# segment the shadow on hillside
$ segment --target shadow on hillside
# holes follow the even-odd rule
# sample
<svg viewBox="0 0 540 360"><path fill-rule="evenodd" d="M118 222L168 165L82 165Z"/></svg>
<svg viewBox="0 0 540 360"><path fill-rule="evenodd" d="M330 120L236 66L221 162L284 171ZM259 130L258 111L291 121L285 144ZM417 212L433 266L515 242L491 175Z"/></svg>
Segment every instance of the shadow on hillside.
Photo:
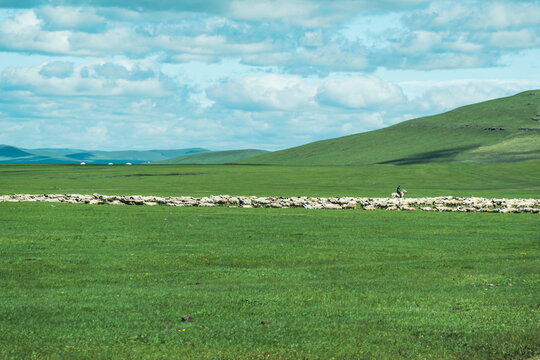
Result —
<svg viewBox="0 0 540 360"><path fill-rule="evenodd" d="M377 164L409 165L414 164L422 164L436 162L445 162L450 161L457 155L466 151L472 150L479 147L481 145L468 145L470 146L465 146L448 149L445 149L427 152L422 153L414 154L408 157L390 160L376 163Z"/></svg>
<svg viewBox="0 0 540 360"><path fill-rule="evenodd" d="M90 153L75 153L73 154L69 154L65 156L76 160L87 160L92 158L93 156L94 158L94 154Z"/></svg>
<svg viewBox="0 0 540 360"><path fill-rule="evenodd" d="M11 158L28 156L32 155L32 154L11 146L0 146L0 156L5 157Z"/></svg>

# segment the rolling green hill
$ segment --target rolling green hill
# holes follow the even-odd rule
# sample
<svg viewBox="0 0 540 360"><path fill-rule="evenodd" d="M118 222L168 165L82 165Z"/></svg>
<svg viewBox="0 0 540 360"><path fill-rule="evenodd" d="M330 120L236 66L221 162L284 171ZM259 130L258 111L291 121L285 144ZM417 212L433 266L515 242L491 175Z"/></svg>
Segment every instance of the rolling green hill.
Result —
<svg viewBox="0 0 540 360"><path fill-rule="evenodd" d="M509 97L497 99L462 107L442 114L410 120L379 130L316 142L297 147L257 156L242 160L237 163L250 164L320 165L394 164L399 165L429 163L459 162L472 163L488 163L522 161L540 158L540 90L531 90Z"/></svg>
<svg viewBox="0 0 540 360"><path fill-rule="evenodd" d="M90 164L105 164L109 163L118 164L124 164L128 162L135 164L156 161L199 153L208 152L208 149L198 148L191 148L171 150L122 151L89 151L77 149L22 149L7 145L0 145L0 164L76 164L83 162Z"/></svg>
<svg viewBox="0 0 540 360"><path fill-rule="evenodd" d="M155 164L223 164L238 161L247 158L267 153L269 151L252 149L247 149L245 150L216 151L193 154L155 162Z"/></svg>

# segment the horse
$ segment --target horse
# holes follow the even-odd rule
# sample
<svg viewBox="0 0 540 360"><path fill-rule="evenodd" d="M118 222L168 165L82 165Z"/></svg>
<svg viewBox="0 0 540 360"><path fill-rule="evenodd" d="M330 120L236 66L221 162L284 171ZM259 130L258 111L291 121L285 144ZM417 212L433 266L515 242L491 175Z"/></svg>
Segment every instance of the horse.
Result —
<svg viewBox="0 0 540 360"><path fill-rule="evenodd" d="M391 195L391 198L404 198L404 195L408 192L404 189L402 189L401 192L401 197L397 192L393 192Z"/></svg>

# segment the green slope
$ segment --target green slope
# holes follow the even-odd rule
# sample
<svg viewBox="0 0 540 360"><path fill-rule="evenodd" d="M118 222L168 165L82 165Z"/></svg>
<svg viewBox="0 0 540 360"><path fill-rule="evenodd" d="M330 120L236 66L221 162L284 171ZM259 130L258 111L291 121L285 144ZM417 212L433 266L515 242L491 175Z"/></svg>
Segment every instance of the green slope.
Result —
<svg viewBox="0 0 540 360"><path fill-rule="evenodd" d="M156 164L223 164L238 161L247 158L267 153L269 151L252 149L248 149L244 150L216 151L183 156L161 161L153 162Z"/></svg>
<svg viewBox="0 0 540 360"><path fill-rule="evenodd" d="M531 90L509 97L497 99L462 107L442 114L406 121L384 129L316 142L293 148L244 159L238 163L253 164L324 165L394 164L399 165L440 162L453 162L486 163L520 161L540 158L540 90Z"/></svg>

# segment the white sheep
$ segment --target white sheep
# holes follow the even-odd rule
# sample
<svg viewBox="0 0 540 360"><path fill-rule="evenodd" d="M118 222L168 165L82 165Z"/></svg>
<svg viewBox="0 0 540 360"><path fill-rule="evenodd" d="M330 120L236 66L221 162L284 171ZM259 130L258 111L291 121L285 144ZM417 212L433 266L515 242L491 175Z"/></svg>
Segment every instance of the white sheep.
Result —
<svg viewBox="0 0 540 360"><path fill-rule="evenodd" d="M404 197L407 192L405 189L402 189L401 192L401 197L397 192L393 192L391 195L391 198L404 198Z"/></svg>

